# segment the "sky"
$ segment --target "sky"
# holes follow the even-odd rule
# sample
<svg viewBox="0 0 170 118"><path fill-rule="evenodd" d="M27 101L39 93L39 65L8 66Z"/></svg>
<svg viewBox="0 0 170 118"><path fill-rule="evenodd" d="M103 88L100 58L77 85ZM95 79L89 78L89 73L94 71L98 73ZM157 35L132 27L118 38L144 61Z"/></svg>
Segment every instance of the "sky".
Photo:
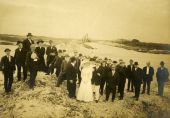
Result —
<svg viewBox="0 0 170 118"><path fill-rule="evenodd" d="M55 37L62 38L81 38L87 33L91 39L113 40L118 39L138 39L142 41L149 42L153 42L170 43L170 0L0 0L0 33L5 34L9 34L26 35L29 31L34 35Z"/></svg>

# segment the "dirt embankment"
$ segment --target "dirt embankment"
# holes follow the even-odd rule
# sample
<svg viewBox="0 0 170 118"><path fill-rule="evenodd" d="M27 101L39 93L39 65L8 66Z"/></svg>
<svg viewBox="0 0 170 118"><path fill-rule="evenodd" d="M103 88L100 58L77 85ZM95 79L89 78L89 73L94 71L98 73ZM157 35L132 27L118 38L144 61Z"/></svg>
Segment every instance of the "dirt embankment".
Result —
<svg viewBox="0 0 170 118"><path fill-rule="evenodd" d="M99 103L92 102L90 103L85 103L70 99L67 96L66 84L65 83L59 88L55 87L55 83L56 79L55 76L47 76L42 73L39 73L37 78L36 87L33 91L29 89L28 85L28 81L24 83L22 82L15 82L13 88L13 93L8 95L3 94L2 87L1 85L0 104L0 117L5 118L31 118L29 117L36 118L59 118L61 117L66 118L70 117L85 118L97 118L102 117L125 118L123 117L132 118L168 118L170 115L170 106L168 97L161 98L156 96L152 93L153 95L149 96L145 95L142 95L139 101L134 101L131 97L134 95L131 93L125 93L125 100L120 101L116 99L115 103L109 102L103 102L105 97L102 96ZM170 91L170 84L167 84L166 91ZM168 92L164 93L167 97Z"/></svg>

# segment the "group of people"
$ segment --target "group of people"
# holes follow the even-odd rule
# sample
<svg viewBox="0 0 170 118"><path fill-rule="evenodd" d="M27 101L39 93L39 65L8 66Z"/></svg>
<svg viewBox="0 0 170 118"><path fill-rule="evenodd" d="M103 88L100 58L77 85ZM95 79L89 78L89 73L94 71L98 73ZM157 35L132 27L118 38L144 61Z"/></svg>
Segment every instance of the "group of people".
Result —
<svg viewBox="0 0 170 118"><path fill-rule="evenodd" d="M128 80L127 87L127 92L134 92L134 96L135 100L139 99L140 94L145 94L145 90L149 96L150 94L150 86L153 79L154 73L154 69L148 61L145 67L141 69L139 66L138 62L135 62L131 59L129 62L130 64L126 66L124 61L121 58L118 62L108 58L102 59L98 57L91 57L82 55L75 51L73 56L68 55L66 50L57 50L52 40L49 41L49 46L45 49L43 40L38 40L35 45L35 41L31 38L33 37L31 33L27 33L27 39L17 42L18 47L15 51L14 57L10 55L11 50L8 48L4 49L6 55L2 57L0 65L4 75L4 88L6 93L10 93L13 81L13 75L17 66L17 75L18 81L21 81L23 77L23 81L27 80L28 72L30 73L30 77L29 84L30 89L34 89L37 72L41 71L46 73L48 75L52 74L55 72L57 80L56 81L56 87L59 87L65 80L67 83L68 97L82 101L88 102L93 101L98 102L100 98L103 94L107 94L106 95L105 101L108 101L111 93L112 95L112 101L114 101L116 97L116 94L120 93L119 100L123 100L124 96L125 87L126 79ZM156 76L158 84L158 95L163 96L164 85L166 81L168 81L169 74L168 69L164 66L165 64L162 60L160 63L160 67L157 69ZM77 94L76 93L77 83L79 87ZM143 89L141 93L141 86L143 82ZM48 56L45 60L45 53ZM21 70L23 70L23 74L22 76Z"/></svg>

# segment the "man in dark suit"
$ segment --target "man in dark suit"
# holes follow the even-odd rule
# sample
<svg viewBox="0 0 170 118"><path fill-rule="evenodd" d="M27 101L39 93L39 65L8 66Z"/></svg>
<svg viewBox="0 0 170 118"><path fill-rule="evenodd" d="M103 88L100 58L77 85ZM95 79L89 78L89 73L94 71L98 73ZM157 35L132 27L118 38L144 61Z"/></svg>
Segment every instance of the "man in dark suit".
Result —
<svg viewBox="0 0 170 118"><path fill-rule="evenodd" d="M129 91L133 92L134 91L133 78L133 72L134 68L133 61L132 58L129 62L131 63L127 66L127 75L128 81L128 85L127 88L128 86L127 91Z"/></svg>
<svg viewBox="0 0 170 118"><path fill-rule="evenodd" d="M45 52L45 48L43 46L44 41L42 40L38 40L37 45L38 43L38 48L37 46L35 50L37 54L39 59L38 63L39 69L39 71L45 72L46 70L45 59L44 58Z"/></svg>
<svg viewBox="0 0 170 118"><path fill-rule="evenodd" d="M133 72L134 82L135 91L135 95L134 98L138 101L140 93L140 90L142 82L143 74L142 69L138 67L138 62L135 62L134 64L135 68Z"/></svg>
<svg viewBox="0 0 170 118"><path fill-rule="evenodd" d="M81 82L81 72L80 68L81 62L82 54L79 54L77 58L76 56L76 65L75 65L77 72L78 80L78 84L82 83Z"/></svg>
<svg viewBox="0 0 170 118"><path fill-rule="evenodd" d="M50 46L48 46L46 51L47 59L47 74L53 74L54 70L54 68L49 66L55 58L55 56L57 53L57 49L54 45L52 40L49 41Z"/></svg>
<svg viewBox="0 0 170 118"><path fill-rule="evenodd" d="M150 62L147 62L147 66L143 68L143 89L142 94L146 93L145 92L146 86L147 84L147 94L150 95L150 86L151 82L153 79L154 71L153 67L150 66Z"/></svg>
<svg viewBox="0 0 170 118"><path fill-rule="evenodd" d="M63 60L64 60L64 58L62 54L62 50L59 50L55 57L53 61L51 62L50 67L52 67L56 69L56 77L58 77L60 73L61 69L61 65Z"/></svg>
<svg viewBox="0 0 170 118"><path fill-rule="evenodd" d="M6 93L11 92L11 89L13 81L13 76L15 69L15 61L14 57L10 55L10 51L12 51L8 48L6 49L5 50L6 56L3 56L1 60L1 66L4 76L4 85L5 91Z"/></svg>
<svg viewBox="0 0 170 118"><path fill-rule="evenodd" d="M76 80L77 76L77 73L75 67L76 62L76 58L75 57L71 57L70 60L70 61L67 66L66 73L67 83L68 95L69 97L74 99L75 97L76 99L76 84L77 78Z"/></svg>
<svg viewBox="0 0 170 118"><path fill-rule="evenodd" d="M112 102L114 102L116 94L116 87L118 84L118 79L117 74L115 70L116 67L113 65L111 71L107 74L109 74L108 77L106 81L106 101L110 100L109 99L110 93L112 93Z"/></svg>
<svg viewBox="0 0 170 118"><path fill-rule="evenodd" d="M106 61L105 62L104 60L99 68L100 73L101 75L101 79L100 90L100 94L103 95L105 83L106 83L107 73Z"/></svg>
<svg viewBox="0 0 170 118"><path fill-rule="evenodd" d="M27 71L25 64L25 53L23 49L23 45L21 41L18 41L17 43L18 47L15 51L14 57L15 59L15 63L17 66L17 73L18 81L21 81L21 67L23 70L23 81L24 79L24 82L27 77L27 73L26 69Z"/></svg>
<svg viewBox="0 0 170 118"><path fill-rule="evenodd" d="M96 61L96 62L92 75L92 79L91 80L93 87L94 98L96 103L98 103L100 95L99 91L100 89L101 79L101 75L99 70L100 62Z"/></svg>
<svg viewBox="0 0 170 118"><path fill-rule="evenodd" d="M30 33L27 34L27 40L26 38L23 42L23 45L24 55L25 53L24 58L26 64L26 59L27 53L31 51L31 48L30 48L33 43L34 45L34 41L32 39L33 35ZM26 67L24 72L27 74L27 69ZM25 77L24 80L28 79L27 78L27 75L23 76Z"/></svg>
<svg viewBox="0 0 170 118"><path fill-rule="evenodd" d="M39 60L37 53L35 51L35 45L33 45L35 44L31 45L31 51L27 53L26 64L30 72L30 82L29 80L30 84L29 82L30 88L30 89L34 89L36 76L37 76L38 68L38 58Z"/></svg>
<svg viewBox="0 0 170 118"><path fill-rule="evenodd" d="M120 96L119 100L123 100L124 96L124 91L126 80L126 69L125 62L121 61L117 67L116 68L116 73L118 74L117 77L119 82L118 85L118 90L120 94Z"/></svg>
<svg viewBox="0 0 170 118"><path fill-rule="evenodd" d="M62 61L60 73L57 81L57 85L55 86L59 87L60 85L60 83L61 85L63 81L66 80L66 69L69 62L70 57L68 57L70 56L66 54L64 60Z"/></svg>

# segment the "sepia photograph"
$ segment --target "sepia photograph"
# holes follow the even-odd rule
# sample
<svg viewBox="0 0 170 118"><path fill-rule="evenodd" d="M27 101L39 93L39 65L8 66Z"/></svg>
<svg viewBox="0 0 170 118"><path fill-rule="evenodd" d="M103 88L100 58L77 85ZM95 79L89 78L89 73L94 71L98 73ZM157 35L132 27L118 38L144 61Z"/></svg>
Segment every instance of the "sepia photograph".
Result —
<svg viewBox="0 0 170 118"><path fill-rule="evenodd" d="M0 0L0 118L170 118L170 24L170 0Z"/></svg>

